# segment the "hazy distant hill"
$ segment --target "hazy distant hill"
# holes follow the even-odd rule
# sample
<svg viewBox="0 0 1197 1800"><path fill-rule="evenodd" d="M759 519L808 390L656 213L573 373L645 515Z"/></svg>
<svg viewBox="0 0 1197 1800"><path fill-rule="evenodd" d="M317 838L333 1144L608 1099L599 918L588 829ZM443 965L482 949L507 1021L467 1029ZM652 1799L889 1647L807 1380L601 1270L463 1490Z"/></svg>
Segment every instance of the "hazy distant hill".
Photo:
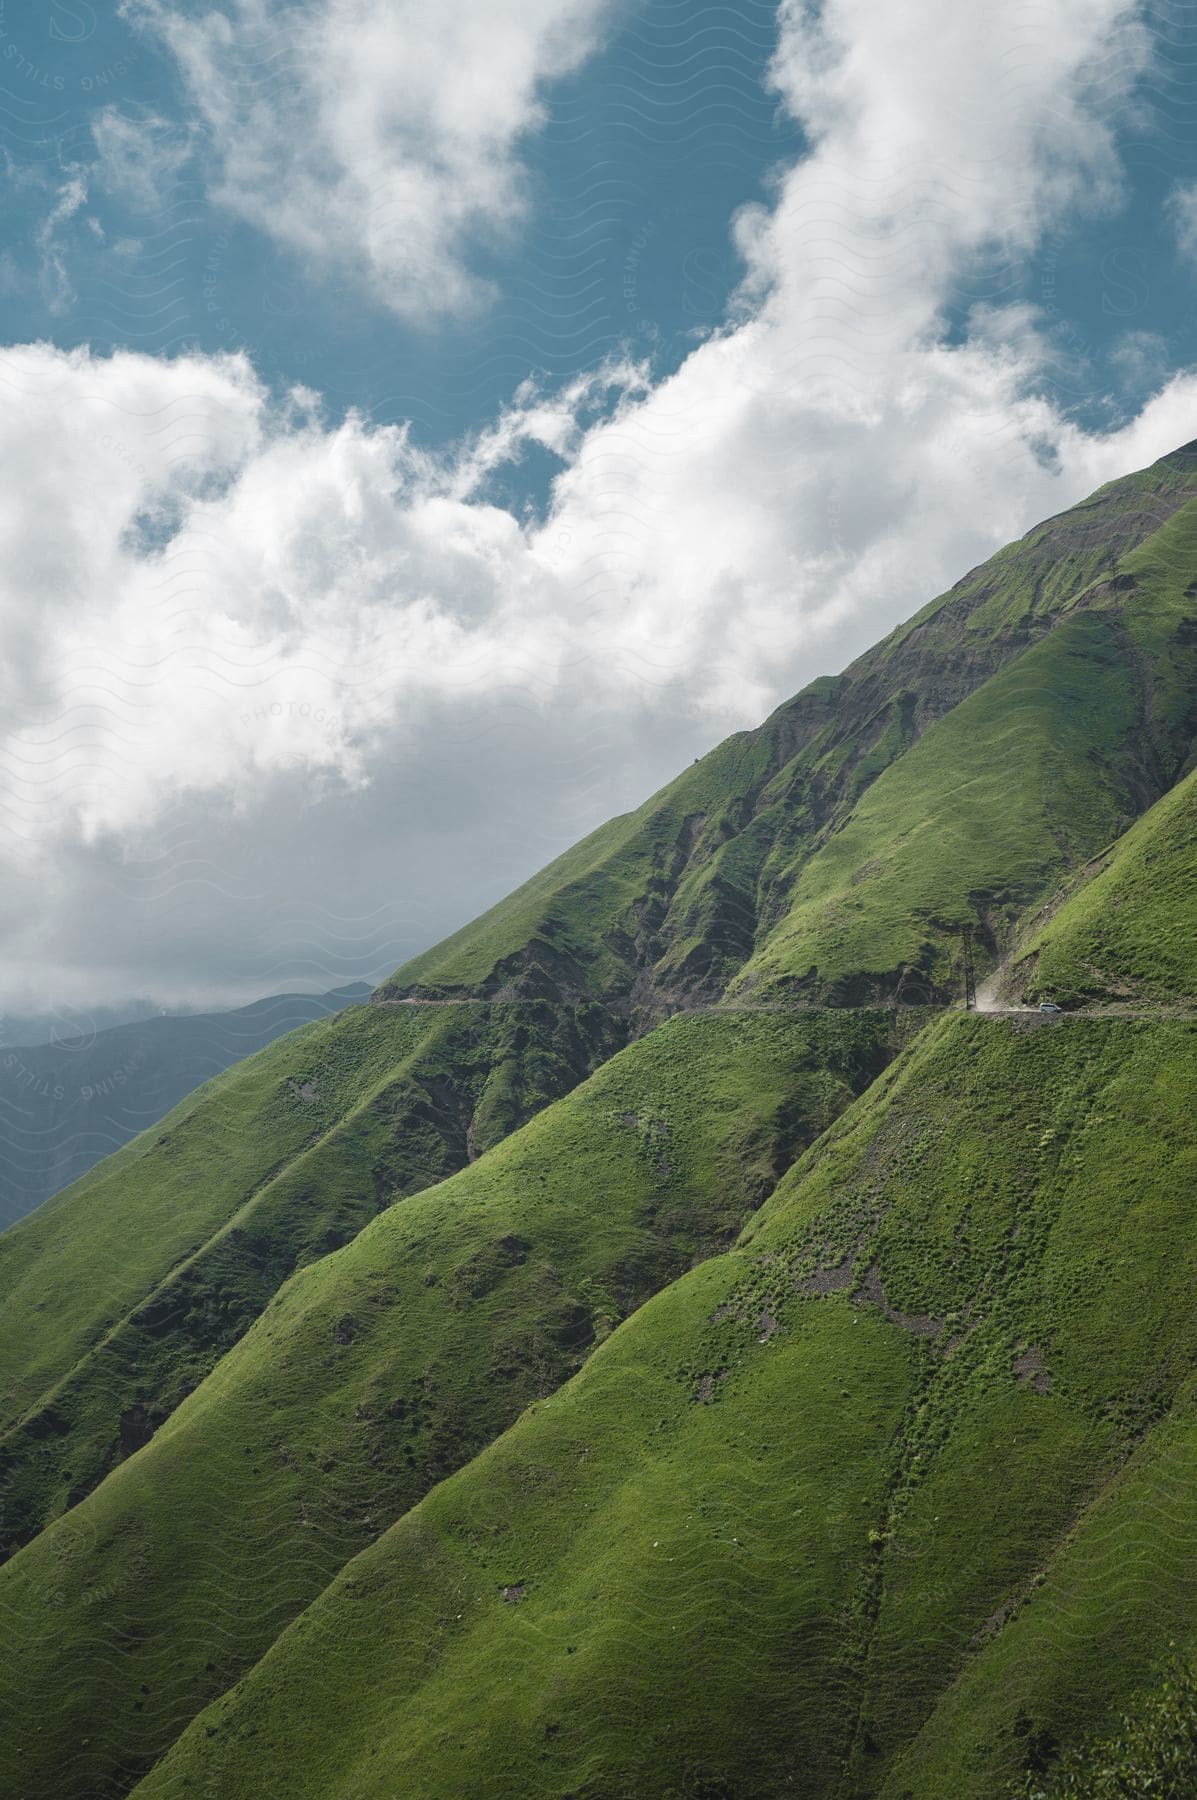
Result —
<svg viewBox="0 0 1197 1800"><path fill-rule="evenodd" d="M15 1222L156 1121L197 1086L296 1027L363 998L369 989L360 984L324 995L275 995L234 1011L174 1016L154 1016L37 1045L0 1044L0 1229Z"/></svg>

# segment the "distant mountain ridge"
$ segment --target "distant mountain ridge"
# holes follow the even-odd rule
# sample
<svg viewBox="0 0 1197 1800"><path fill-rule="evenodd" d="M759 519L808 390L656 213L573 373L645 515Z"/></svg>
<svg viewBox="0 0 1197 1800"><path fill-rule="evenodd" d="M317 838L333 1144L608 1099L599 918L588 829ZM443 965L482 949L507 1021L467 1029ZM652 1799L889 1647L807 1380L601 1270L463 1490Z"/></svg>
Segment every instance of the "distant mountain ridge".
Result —
<svg viewBox="0 0 1197 1800"><path fill-rule="evenodd" d="M230 1011L154 1016L75 1036L63 1031L52 1044L0 1044L0 1230L12 1224L154 1123L203 1082L299 1026L364 998L371 990L363 983L321 995L278 994Z"/></svg>
<svg viewBox="0 0 1197 1800"><path fill-rule="evenodd" d="M819 681L353 1005L236 1064L0 1239L0 1702L5 1800L179 1799L580 1800L961 1800L1078 1795L1115 1738L1142 1792L1197 1792L1197 1754L1170 1668L1197 1670L1197 1104L1197 448L1191 445L1027 534L837 677ZM958 1004L965 931L983 977L1011 1004L1056 994L1080 1011L969 1014Z"/></svg>

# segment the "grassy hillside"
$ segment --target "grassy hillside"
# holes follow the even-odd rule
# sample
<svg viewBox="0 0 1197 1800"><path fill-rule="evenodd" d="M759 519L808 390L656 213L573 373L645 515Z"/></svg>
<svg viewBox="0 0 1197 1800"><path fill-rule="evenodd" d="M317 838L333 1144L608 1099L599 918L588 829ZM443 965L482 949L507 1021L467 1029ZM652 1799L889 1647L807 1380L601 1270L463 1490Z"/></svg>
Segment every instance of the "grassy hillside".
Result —
<svg viewBox="0 0 1197 1800"><path fill-rule="evenodd" d="M939 977L944 959L943 931L968 902L967 879L982 882L981 924L995 886L994 927L1009 914L1001 856L973 858L959 843L997 793L1003 801L1002 850L1018 835L1017 801L1032 792L1031 849L1016 845L1010 905L1038 892L1073 856L1088 857L1165 788L1197 727L1177 717L1177 696L1190 687L1197 640L1179 642L1184 667L1156 681L1166 638L1195 608L1173 581L1178 551L1197 527L1197 514L1142 566L1151 578L1119 585L1121 558L1160 534L1197 493L1197 455L1187 449L1109 487L1000 552L838 677L815 681L755 731L732 737L634 813L605 825L485 915L400 970L387 987L396 994L592 997L650 1019L686 1000L715 998L764 944L753 978L798 977L826 964L832 981L899 970L886 982L864 981L870 1000ZM853 809L929 729L1013 660L1041 644L1079 594L1103 586L1099 603L1111 616L1107 632L1074 630L1024 678L1041 689L1034 768L1022 770L1015 743L983 708L972 720L991 733L984 746L955 734L923 758L916 773ZM1087 653L1112 665L1101 673L1123 725L1072 708L1067 663ZM916 788L930 774L945 833L917 844L895 837L889 807L917 808ZM1062 854L1050 854L1041 839L1067 811L1065 796L1032 794L1035 777L1048 782L1062 770L1082 808ZM950 759L964 743L985 789L954 811ZM1135 658L1118 658L1115 619L1132 602L1140 611ZM1158 716L1165 720L1157 756L1147 772L1139 764ZM1052 717L1068 723L1069 743L1059 757L1048 746ZM884 945L851 931L857 910L886 933ZM803 884L803 868L830 839L827 856ZM865 901L850 886L861 870L870 889ZM937 886L932 850L950 865ZM1063 711L1048 717L1057 677ZM842 847L833 835L847 820L852 834ZM1016 791L1003 793L1013 767ZM1128 730L1129 717L1150 732Z"/></svg>
<svg viewBox="0 0 1197 1800"><path fill-rule="evenodd" d="M1108 1735L1075 1745L1047 1770L1029 1769L1013 1790L1023 1800L1122 1800L1128 1795L1183 1796L1197 1789L1197 1676L1190 1664L1171 1656L1154 1687L1136 1698L1135 1706Z"/></svg>
<svg viewBox="0 0 1197 1800"><path fill-rule="evenodd" d="M0 1548L8 1552L88 1492L110 1467L141 1446L237 1340L291 1273L349 1240L381 1210L452 1173L578 1081L617 1047L622 1033L600 1007L570 1010L541 1003L514 1006L358 1007L283 1040L195 1094L160 1126L0 1240L0 1366L11 1376L0 1442Z"/></svg>
<svg viewBox="0 0 1197 1800"><path fill-rule="evenodd" d="M1176 1456L1197 1345L1189 1295L1197 1271L1187 1203L1197 1171L1197 1126L1191 1106L1197 1027L1183 1023L1067 1019L1055 1025L954 1015L924 1035L786 1178L735 1249L681 1278L618 1329L565 1388L533 1404L497 1443L437 1489L345 1569L241 1684L205 1713L137 1792L150 1796L537 1795L998 1795L1044 1730L1087 1717L1149 1675L1158 1642L1159 1573L1182 1568L1185 1538L1160 1531L1160 1488L1138 1474L1151 1457L1165 1460L1181 1528L1197 1488ZM1063 1629L1042 1574L1090 1540L1097 1555L1077 1629ZM1188 1578L1165 1596L1170 1626L1194 1617ZM1155 1554L1113 1557L1107 1513L1124 1494L1119 1543ZM990 1734L1002 1753L977 1755Z"/></svg>
<svg viewBox="0 0 1197 1800"><path fill-rule="evenodd" d="M1011 942L1025 910L1054 891L1064 876L1101 850L1173 784L1192 758L1197 738L1197 604L1191 575L1197 564L1197 503L1189 502L1105 576L1070 595L1053 630L970 695L875 778L844 825L819 847L798 873L785 914L732 984L732 994L802 992L844 1004L900 994L923 1000L950 992L960 927L968 923L994 958Z"/></svg>
<svg viewBox="0 0 1197 1800"><path fill-rule="evenodd" d="M234 1680L351 1557L439 1480L483 1448L531 1401L550 1392L648 1296L727 1243L793 1156L881 1071L917 1017L859 1013L835 1015L715 1015L675 1019L606 1064L589 1082L450 1180L387 1210L343 1249L297 1271L247 1333L142 1449L0 1571L0 1714L6 1742L20 1745L19 1791L27 1796L121 1791L163 1751L196 1710ZM22 1722L53 1715L55 1731L35 1736Z"/></svg>
<svg viewBox="0 0 1197 1800"><path fill-rule="evenodd" d="M1046 995L1068 1006L1098 1003L1184 1002L1197 1006L1197 936L1192 910L1197 889L1197 774L1192 773L1142 817L1122 839L1081 873L1069 894L1065 911L1054 911L1030 936L1004 981L1006 994L1035 1001Z"/></svg>
<svg viewBox="0 0 1197 1800"><path fill-rule="evenodd" d="M1135 678L1109 622L1091 613L1067 621L961 703L875 781L850 818L799 873L788 912L732 986L734 993L804 993L857 1005L888 993L926 1002L950 988L962 925L979 926L992 950L1007 939L1024 909L1134 816L1119 757L1139 717Z"/></svg>
<svg viewBox="0 0 1197 1800"><path fill-rule="evenodd" d="M1187 449L1049 522L975 571L840 677L820 681L397 975L373 1004L303 1029L211 1083L0 1242L0 1526L12 1555L0 1570L0 1796L53 1800L124 1794L434 1800L468 1794L586 1800L1023 1796L1120 1736L1140 1756L1153 1729L1119 1721L1161 1686L1166 1655L1197 1656L1189 1543L1197 1481L1197 1266L1189 1204L1197 1169L1197 1024L1189 1014L1197 924L1192 785L1197 722L1197 451ZM1012 981L1074 999L1127 992L1146 1016L980 1016L945 1011L963 924L993 959L1024 937Z"/></svg>
<svg viewBox="0 0 1197 1800"><path fill-rule="evenodd" d="M3 1397L5 1419L10 1421L201 1244L291 1157L324 1134L369 1081L378 1079L393 1060L400 1042L415 1042L427 1023L359 1008L346 1017L311 1024L188 1096L153 1132L144 1134L0 1239L0 1368L21 1373ZM298 1084L311 1078L314 1100L301 1097Z"/></svg>
<svg viewBox="0 0 1197 1800"><path fill-rule="evenodd" d="M10 1030L0 1051L0 1230L8 1227L154 1123L201 1084L285 1034L369 996L364 986L337 994L275 996L229 1012L148 1018L49 1042L15 1043Z"/></svg>
<svg viewBox="0 0 1197 1800"><path fill-rule="evenodd" d="M952 1684L881 1790L895 1800L952 1800L967 1783L980 1795L1047 1785L1048 1792L1079 1793L1091 1800L1104 1791L1094 1779L1094 1738L1116 1738L1126 1703L1162 1675L1161 1666L1179 1646L1190 1665L1197 1656L1197 1585L1192 1548L1197 1525L1197 1395L1190 1379L1160 1421L1146 1432L1124 1468L1038 1569L1007 1629L984 1647ZM1193 1788L1181 1778L1174 1787L1143 1784L1105 1791L1187 1796ZM1092 1784L1068 1787L1068 1770L1080 1766ZM1176 1753L1186 1747L1179 1732L1172 1745Z"/></svg>

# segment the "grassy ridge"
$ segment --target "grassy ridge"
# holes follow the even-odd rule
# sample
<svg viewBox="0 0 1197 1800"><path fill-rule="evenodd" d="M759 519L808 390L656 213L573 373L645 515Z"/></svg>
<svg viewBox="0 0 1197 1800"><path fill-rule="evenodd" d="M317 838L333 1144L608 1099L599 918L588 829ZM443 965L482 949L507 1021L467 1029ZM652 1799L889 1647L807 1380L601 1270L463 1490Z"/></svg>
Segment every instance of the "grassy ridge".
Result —
<svg viewBox="0 0 1197 1800"><path fill-rule="evenodd" d="M757 734L743 733L729 739L638 810L605 824L480 918L403 967L382 992L454 995L461 993L548 992L567 998L628 994L640 954L636 939L649 936L694 848L695 827L733 807L760 782L768 768L768 743Z"/></svg>
<svg viewBox="0 0 1197 1800"><path fill-rule="evenodd" d="M195 1091L153 1128L0 1238L0 1419L10 1423L189 1256L289 1160L331 1128L349 1106L417 1042L429 1022L362 1007L303 1028ZM313 1086L313 1099L299 1094L303 1082Z"/></svg>
<svg viewBox="0 0 1197 1800"><path fill-rule="evenodd" d="M1047 994L1068 1007L1101 1002L1133 1001L1197 1003L1197 932L1194 928L1194 897L1197 893L1197 772L1192 773L1144 815L1116 845L1081 875L1064 911L1054 913L1028 940L1004 983L1008 992L1034 1001Z"/></svg>
<svg viewBox="0 0 1197 1800"><path fill-rule="evenodd" d="M551 1391L647 1296L726 1243L790 1159L871 1081L918 1019L882 1014L779 1016L752 1014L678 1018L608 1062L594 1078L457 1176L386 1211L343 1249L296 1272L255 1324L142 1450L0 1570L0 1711L6 1742L22 1746L15 1775L24 1796L118 1791L152 1763L195 1711L248 1666L346 1561L432 1485L480 1450L532 1400ZM36 1737L20 1722L53 1715L56 1731Z"/></svg>
<svg viewBox="0 0 1197 1800"><path fill-rule="evenodd" d="M1197 1396L1190 1380L1166 1417L1148 1431L1128 1462L1062 1544L1051 1547L1010 1624L958 1676L881 1790L891 1800L951 1800L963 1790L985 1795L1024 1791L1026 1776L1049 1777L1062 1750L1075 1768L1094 1738L1115 1728L1128 1700L1157 1674L1170 1645L1181 1647L1190 1659L1197 1653L1197 1579L1193 1552L1197 1531ZM1186 1796L1192 1789L1183 1783L1173 1788L1129 1785L1122 1793ZM1089 1796L1103 1791L1094 1784L1071 1790Z"/></svg>
<svg viewBox="0 0 1197 1800"><path fill-rule="evenodd" d="M956 1016L924 1035L781 1184L736 1249L680 1279L621 1327L563 1390L531 1407L502 1439L426 1499L345 1570L238 1687L204 1714L138 1792L240 1796L666 1794L897 1793L997 1795L1017 1759L982 1766L940 1734L937 1787L894 1760L932 1733L945 1689L970 1680L994 1713L1015 1713L1021 1655L1013 1634L1047 1612L1035 1573L1074 1529L1106 1544L1099 1516L1115 1488L1129 1495L1125 1542L1142 1543L1158 1518L1132 1487L1143 1432L1161 1447L1197 1356L1197 1328L1185 1303L1195 1272L1186 1198L1197 1170L1197 1127L1187 1098L1197 1066L1197 1031L1189 1024L1075 1019L1052 1027ZM1117 1631L1118 1618L1157 1604L1155 1568L1126 1560L1099 1647L1067 1632L1063 1652L1074 1716L1143 1679L1154 1650L1150 1632ZM1009 1636L1012 1649L1000 1672L979 1673ZM967 1741L969 1705L952 1714Z"/></svg>
<svg viewBox="0 0 1197 1800"><path fill-rule="evenodd" d="M848 820L799 868L785 914L732 983L731 993L801 992L851 1005L903 993L923 1000L949 992L959 928L973 926L994 957L1009 944L1026 909L1054 890L1065 875L1101 850L1174 782L1191 759L1197 736L1197 606L1190 577L1197 560L1197 503L1188 502L1096 582L1083 583L1062 605L1053 629L961 702L875 777Z"/></svg>
<svg viewBox="0 0 1197 1800"><path fill-rule="evenodd" d="M1137 722L1137 684L1108 621L1093 613L1067 621L957 706L871 784L851 817L799 874L789 911L733 985L733 993L811 992L852 1004L896 992L927 1001L949 988L961 925L980 923L995 949L1030 902L1056 883L1062 872L1108 841L1131 817L1131 800L1119 770L1119 753Z"/></svg>
<svg viewBox="0 0 1197 1800"><path fill-rule="evenodd" d="M932 777L932 797L950 803L951 769L935 770L932 750L906 784L894 781L858 821L852 811L888 770L893 776L926 730L1050 633L1076 595L1114 577L1120 559L1166 528L1197 488L1197 455L1180 452L1102 491L1000 552L837 677L817 680L755 731L733 736L631 815L609 822L476 921L399 970L387 988L393 993L544 995L575 1001L588 995L654 1017L683 999L716 998L764 942L762 977L802 975L815 962L842 973L893 974L890 983L868 983L867 999L892 998L899 964L938 976L943 959L937 938L910 931L906 903L953 919L968 896L961 879L1004 890L1002 859L962 856L952 831L919 851L943 853L954 863L940 888L931 869L894 868L893 877L874 883L873 861L898 849L884 824L891 804L917 807L916 782ZM1104 720L1068 715L1077 696L1064 683L1060 721L1070 734L1066 752L1054 759L1042 746L1036 771L1046 780L1063 770L1084 808L1068 850L1087 857L1114 833L1120 807L1101 807L1103 787L1118 786L1120 771L1089 771L1081 758L1120 749L1137 762L1134 744L1112 742ZM1158 619L1144 609L1141 656L1160 661L1159 633L1175 608L1169 583L1177 544L1197 527L1191 518L1165 554L1146 561L1168 588ZM1031 874L1030 893L1067 860L1037 842L1033 855L1014 844L1014 875ZM1174 726L1177 697L1192 673L1191 658L1154 691L1146 709ZM870 887L865 922L886 932L884 950L850 929L860 896L841 889L863 868ZM1033 837L1069 814L1034 797ZM1135 668L1125 665L1126 691L1113 696L1120 712L1140 707ZM1059 669L1084 649L1082 627L1055 659ZM1103 815L1106 839L1081 832L1096 807ZM1017 816L1007 801L1003 849L1010 850ZM988 746L1006 777L1008 742ZM830 838L829 848L804 884L803 869ZM978 792L959 822L974 823L983 796ZM1117 610L1125 591L1114 586L1102 603ZM797 897L794 922L769 940ZM849 819L849 840L839 847L833 834ZM1025 679L1049 679L1047 658ZM1023 796L1031 775L1014 769Z"/></svg>
<svg viewBox="0 0 1197 1800"><path fill-rule="evenodd" d="M72 1305L84 1312L71 1344L82 1340L92 1296L76 1287L82 1262L100 1271L119 1249L125 1209L138 1212L144 1254L135 1272L150 1271L150 1283L107 1331L0 1436L0 1548L8 1553L89 1492L113 1465L142 1445L238 1339L292 1271L346 1243L383 1208L446 1177L577 1082L618 1045L622 1031L598 1006L571 1011L542 1002L515 1007L354 1008L315 1042L302 1034L264 1064L252 1058L222 1084L206 1131L207 1105L137 1159L120 1178L120 1209L98 1206L90 1188L55 1206L53 1248L42 1240L31 1270L38 1286L9 1293L5 1323L12 1340L30 1323L70 1318ZM210 1232L189 1254L172 1263L171 1205L204 1190L211 1204L198 1222ZM229 1144L223 1185L210 1187L210 1138L248 1098L255 1111L236 1115L241 1135ZM306 1115L319 1118L297 1151L293 1129Z"/></svg>

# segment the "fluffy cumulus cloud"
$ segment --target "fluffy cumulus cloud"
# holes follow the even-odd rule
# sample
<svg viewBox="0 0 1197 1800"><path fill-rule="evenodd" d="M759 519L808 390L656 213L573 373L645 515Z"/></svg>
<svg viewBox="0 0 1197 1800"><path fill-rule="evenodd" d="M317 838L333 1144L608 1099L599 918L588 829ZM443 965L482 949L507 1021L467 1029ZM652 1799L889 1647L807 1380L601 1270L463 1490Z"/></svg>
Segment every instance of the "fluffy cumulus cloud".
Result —
<svg viewBox="0 0 1197 1800"><path fill-rule="evenodd" d="M443 459L416 450L403 430L323 417L314 394L270 398L244 360L67 354L41 346L4 353L0 446L14 475L0 500L0 604L5 622L2 850L9 873L0 919L9 953L101 1000L141 987L167 998L372 972L451 927L607 813L632 802L725 730L751 722L808 678L843 661L1003 542L1097 486L1194 436L1197 378L1175 374L1133 422L1103 436L1071 424L1048 397L1035 315L978 298L964 331L945 329L946 309L1080 204L1116 206L1120 179L1109 128L1150 52L1128 7L1111 0L1054 0L1029 12L916 0L892 23L866 0L829 0L818 10L786 0L775 72L779 93L805 124L811 149L779 185L774 204L737 222L749 273L731 320L662 382L631 362L602 368L555 395L521 390L504 416ZM533 444L564 461L546 517L522 521L487 499L492 473ZM525 98L543 67L528 45L570 7L492 12ZM210 69L224 41L215 14L193 27ZM485 128L510 149L516 112ZM367 144L388 135L365 104ZM377 254L367 222L355 252Z"/></svg>
<svg viewBox="0 0 1197 1800"><path fill-rule="evenodd" d="M1029 309L976 301L963 335L945 331L946 308L994 286L994 275L1078 206L1117 205L1120 179L1111 134L1151 48L1123 0L1058 0L1031 13L918 0L897 12L857 0L785 0L774 80L811 139L812 150L785 178L772 208L746 211L736 227L749 266L736 323L696 350L675 375L590 438L558 488L558 509L584 515L573 544L611 618L613 643L630 649L637 633L663 666L704 645L713 695L730 709L757 710L817 657L835 662L1009 537L1127 464L1134 435L1091 438L1068 423L1044 395L1048 345ZM1167 434L1191 435L1185 383L1149 412Z"/></svg>
<svg viewBox="0 0 1197 1800"><path fill-rule="evenodd" d="M542 121L545 84L584 61L616 0L235 0L225 9L184 6L169 0L125 0L124 11L170 47L209 136L216 164L215 195L226 207L304 257L364 280L383 302L403 316L424 320L474 305L485 291L470 265L478 240L502 239L520 223L528 203L520 156L522 139Z"/></svg>

